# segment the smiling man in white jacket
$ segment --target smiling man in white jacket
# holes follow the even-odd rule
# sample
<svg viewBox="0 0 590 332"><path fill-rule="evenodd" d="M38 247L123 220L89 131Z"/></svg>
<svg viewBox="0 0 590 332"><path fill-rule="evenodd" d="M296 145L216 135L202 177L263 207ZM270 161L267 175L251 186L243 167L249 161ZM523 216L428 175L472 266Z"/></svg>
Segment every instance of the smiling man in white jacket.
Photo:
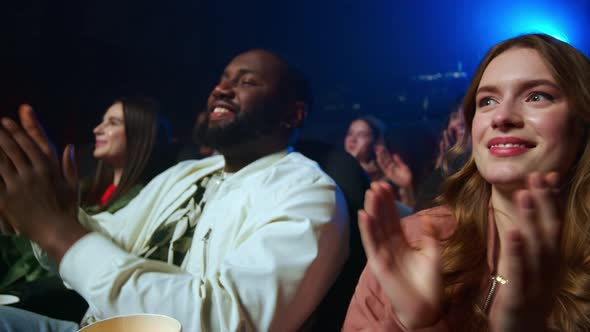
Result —
<svg viewBox="0 0 590 332"><path fill-rule="evenodd" d="M20 117L24 130L11 120L4 120L0 133L0 148L5 158L0 159L0 173L5 184L0 189L0 205L4 219L12 228L36 242L57 265L64 281L84 297L91 306L82 324L123 314L140 313L157 313L172 316L180 321L185 331L291 331L299 329L311 315L336 278L348 255L349 227L345 201L336 184L312 161L289 148L306 115L309 95L305 80L282 59L269 51L253 50L239 55L228 65L208 100L208 118L201 127L202 138L223 155L197 161L183 162L159 175L127 206L113 215L106 212L91 217L74 213L73 186L75 177L67 151L60 171L47 141L31 113L23 112ZM48 331L76 331L78 323L56 321L14 309L0 308L0 327L4 331L27 331L44 328Z"/></svg>

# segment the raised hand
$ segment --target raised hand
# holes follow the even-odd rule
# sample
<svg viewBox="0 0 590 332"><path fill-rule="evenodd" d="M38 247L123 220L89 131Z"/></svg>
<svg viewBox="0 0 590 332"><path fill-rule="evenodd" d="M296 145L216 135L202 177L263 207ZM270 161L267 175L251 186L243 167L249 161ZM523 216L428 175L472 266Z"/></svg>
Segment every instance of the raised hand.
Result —
<svg viewBox="0 0 590 332"><path fill-rule="evenodd" d="M36 117L31 106L27 104L22 104L19 108L19 117L23 128L29 136L37 145L50 162L54 172L58 172L59 164L57 154L55 147L51 142ZM73 145L67 145L62 155L61 168L62 174L66 181L71 192L75 191L77 194L79 187L79 181L76 164L74 160L75 154ZM75 214L77 210L77 205L72 207Z"/></svg>
<svg viewBox="0 0 590 332"><path fill-rule="evenodd" d="M519 213L519 219L514 228L508 232L506 249L501 254L501 260L506 267L505 277L508 281L503 291L499 293L496 305L496 314L490 324L492 331L547 331L546 322L551 309L555 305L560 266L560 241L563 217L559 211L559 181L557 172L544 175L533 173L527 179L527 189L517 192L514 197Z"/></svg>
<svg viewBox="0 0 590 332"><path fill-rule="evenodd" d="M20 121L23 128L30 137L36 143L38 147L49 160L53 168L58 168L59 164L56 150L54 145L50 141L35 115L31 106L27 104L21 104L18 110Z"/></svg>
<svg viewBox="0 0 590 332"><path fill-rule="evenodd" d="M409 167L404 162L398 154L391 154L387 148L382 144L377 144L375 147L376 160L381 170L383 171L387 178L401 188L409 188L412 184L412 173Z"/></svg>
<svg viewBox="0 0 590 332"><path fill-rule="evenodd" d="M459 134L455 128L448 128L443 130L441 136L441 140L440 138L438 153L435 164L435 168L438 168L442 166L446 155L451 148L458 143L459 138Z"/></svg>
<svg viewBox="0 0 590 332"><path fill-rule="evenodd" d="M87 232L79 224L76 219L77 203L76 180L72 149L69 145L64 152L64 174L60 169L58 160L53 148L36 119L31 109L26 107L19 110L21 121L26 130L10 119L4 117L1 122L0 135L0 174L2 181L0 188L0 209L4 221L19 233L40 244L52 256L59 261L67 249L76 241Z"/></svg>
<svg viewBox="0 0 590 332"><path fill-rule="evenodd" d="M374 182L366 193L364 210L359 211L359 225L362 240L367 256L369 267L390 299L398 319L409 330L434 325L440 318L442 289L440 251L439 242L431 225L427 225L417 247L408 243L401 227L393 190L389 184L382 182Z"/></svg>

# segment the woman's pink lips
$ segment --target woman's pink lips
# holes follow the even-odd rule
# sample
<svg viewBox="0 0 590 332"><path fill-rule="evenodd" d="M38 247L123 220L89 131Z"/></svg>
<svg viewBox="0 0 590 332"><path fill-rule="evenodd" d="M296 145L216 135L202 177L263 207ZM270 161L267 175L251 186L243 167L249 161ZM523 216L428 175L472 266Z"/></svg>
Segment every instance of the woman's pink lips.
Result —
<svg viewBox="0 0 590 332"><path fill-rule="evenodd" d="M524 153L530 150L530 148L526 147L516 146L514 147L492 147L489 149L491 154L497 157L507 157L516 156Z"/></svg>
<svg viewBox="0 0 590 332"><path fill-rule="evenodd" d="M498 157L507 157L516 156L524 153L537 146L532 142L516 137L496 137L489 140L487 145L489 149L491 154Z"/></svg>
<svg viewBox="0 0 590 332"><path fill-rule="evenodd" d="M518 137L511 137L505 136L507 137L495 137L489 140L487 144L489 148L490 147L494 145L505 144L524 145L528 147L533 147L536 145L532 142Z"/></svg>

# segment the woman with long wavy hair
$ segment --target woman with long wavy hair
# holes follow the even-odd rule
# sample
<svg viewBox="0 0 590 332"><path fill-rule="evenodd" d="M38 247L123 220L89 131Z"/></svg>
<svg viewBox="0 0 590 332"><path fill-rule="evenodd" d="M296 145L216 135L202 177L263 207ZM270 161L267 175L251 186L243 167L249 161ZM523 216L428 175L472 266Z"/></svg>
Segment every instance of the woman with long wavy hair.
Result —
<svg viewBox="0 0 590 332"><path fill-rule="evenodd" d="M365 209L359 212L359 223L368 261L349 308L344 331L363 330L487 331L590 331L590 159L590 60L575 48L550 36L539 34L530 34L509 39L494 46L483 59L465 96L464 108L467 131L471 137L472 156L461 170L449 178L440 199L441 205L398 221L397 212L390 202L393 190L385 184L374 184L366 194Z"/></svg>

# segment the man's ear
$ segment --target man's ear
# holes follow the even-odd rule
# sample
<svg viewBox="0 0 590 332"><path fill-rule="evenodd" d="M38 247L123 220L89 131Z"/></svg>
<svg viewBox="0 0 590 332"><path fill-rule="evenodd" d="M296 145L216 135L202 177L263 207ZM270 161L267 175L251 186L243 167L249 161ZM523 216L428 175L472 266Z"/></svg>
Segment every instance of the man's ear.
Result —
<svg viewBox="0 0 590 332"><path fill-rule="evenodd" d="M306 103L302 101L296 101L292 106L289 111L285 116L282 122L286 128L299 128L303 127L304 122L307 117L308 111L308 107Z"/></svg>

